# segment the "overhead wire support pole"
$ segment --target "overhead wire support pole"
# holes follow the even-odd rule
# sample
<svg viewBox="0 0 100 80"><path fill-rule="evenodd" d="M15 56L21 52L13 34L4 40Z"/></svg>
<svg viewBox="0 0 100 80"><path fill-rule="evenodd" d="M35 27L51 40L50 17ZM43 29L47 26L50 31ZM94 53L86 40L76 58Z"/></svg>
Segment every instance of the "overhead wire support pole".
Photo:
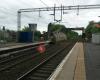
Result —
<svg viewBox="0 0 100 80"><path fill-rule="evenodd" d="M63 8L62 10L63 6L61 4L61 22L62 20L62 14L63 16L62 12Z"/></svg>
<svg viewBox="0 0 100 80"><path fill-rule="evenodd" d="M56 4L54 4L54 21L56 21L55 16L55 10Z"/></svg>
<svg viewBox="0 0 100 80"><path fill-rule="evenodd" d="M77 13L77 17L79 14L79 6L78 4Z"/></svg>
<svg viewBox="0 0 100 80"><path fill-rule="evenodd" d="M19 40L19 33L21 26L21 12L20 9L17 13L17 32L18 30L17 35L16 40L17 38L16 42L20 41Z"/></svg>
<svg viewBox="0 0 100 80"><path fill-rule="evenodd" d="M100 8L100 4L96 5L85 5L71 6L64 6L64 9L62 10L77 10L78 8L81 9L99 9ZM39 10L42 11L54 11L54 7L44 7L42 8L32 8L20 9L21 12L38 12ZM55 7L55 10L61 10L61 6L57 7Z"/></svg>
<svg viewBox="0 0 100 80"><path fill-rule="evenodd" d="M64 16L64 6L62 6L63 10L62 11Z"/></svg>
<svg viewBox="0 0 100 80"><path fill-rule="evenodd" d="M18 24L17 22L18 26L18 32L20 30L21 26L21 13L24 12L33 12L46 11L54 11L55 12L57 10L61 11L59 10L61 10L61 6L57 7L56 6L54 7L49 7L37 8L33 8L19 9L18 12L18 20L17 18L18 22L17 20ZM100 4L95 4L97 5L85 5L71 6L63 6L63 11L66 10L71 10L84 9L100 9Z"/></svg>
<svg viewBox="0 0 100 80"><path fill-rule="evenodd" d="M18 31L20 31L21 25L21 11L18 11L17 14L17 19Z"/></svg>
<svg viewBox="0 0 100 80"><path fill-rule="evenodd" d="M41 17L40 13L40 9L39 12L39 17Z"/></svg>

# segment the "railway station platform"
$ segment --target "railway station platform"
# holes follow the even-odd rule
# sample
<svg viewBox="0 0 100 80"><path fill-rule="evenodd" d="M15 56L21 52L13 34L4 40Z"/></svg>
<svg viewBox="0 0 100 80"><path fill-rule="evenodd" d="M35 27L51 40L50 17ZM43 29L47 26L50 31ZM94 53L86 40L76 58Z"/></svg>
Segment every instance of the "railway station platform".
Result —
<svg viewBox="0 0 100 80"><path fill-rule="evenodd" d="M0 45L1 47L0 46L0 51L5 50L16 48L26 46L32 45L36 45L40 43L41 42L35 42L33 43L11 43ZM44 43L47 43L51 41L49 41L44 41Z"/></svg>
<svg viewBox="0 0 100 80"><path fill-rule="evenodd" d="M12 46L23 45L28 44L26 43L3 43L1 44L0 42L0 48L3 48Z"/></svg>
<svg viewBox="0 0 100 80"><path fill-rule="evenodd" d="M84 43L84 44L79 42L78 43L77 42L69 53L63 60L54 72L50 77L49 80L100 80L100 45L98 45L91 43Z"/></svg>
<svg viewBox="0 0 100 80"><path fill-rule="evenodd" d="M26 47L39 45L41 43L45 43L46 44L50 42L51 41L43 41L45 42L40 42L28 43L10 43L12 44L8 43L10 44L5 44L4 47L3 45L1 49L0 47L0 58L2 58L10 55L10 53L7 53L5 54L6 51L18 49L20 50L20 48L25 48ZM12 53L11 52L11 54L12 54Z"/></svg>

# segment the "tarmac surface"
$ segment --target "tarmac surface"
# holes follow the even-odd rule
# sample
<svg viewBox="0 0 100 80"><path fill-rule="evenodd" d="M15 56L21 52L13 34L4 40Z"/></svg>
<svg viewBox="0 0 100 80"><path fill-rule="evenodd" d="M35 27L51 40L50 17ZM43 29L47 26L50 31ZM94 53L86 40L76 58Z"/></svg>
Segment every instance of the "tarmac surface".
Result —
<svg viewBox="0 0 100 80"><path fill-rule="evenodd" d="M91 43L86 43L84 44L84 48L85 62L86 76L86 80L100 80L100 45L95 44Z"/></svg>

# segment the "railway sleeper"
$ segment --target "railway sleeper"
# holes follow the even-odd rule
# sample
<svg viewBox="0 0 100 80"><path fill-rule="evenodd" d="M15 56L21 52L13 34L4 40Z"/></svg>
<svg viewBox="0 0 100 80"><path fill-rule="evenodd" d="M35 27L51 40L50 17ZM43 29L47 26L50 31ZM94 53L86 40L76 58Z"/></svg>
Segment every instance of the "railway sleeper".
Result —
<svg viewBox="0 0 100 80"><path fill-rule="evenodd" d="M50 71L51 71L51 72L55 70L48 68L50 69L44 68L39 69L42 70L47 71L45 70Z"/></svg>
<svg viewBox="0 0 100 80"><path fill-rule="evenodd" d="M47 78L50 73L49 74L45 73L40 74L42 73L35 73L31 76L42 77Z"/></svg>
<svg viewBox="0 0 100 80"><path fill-rule="evenodd" d="M47 70L43 71L45 70L37 70L37 72L42 73L48 73L48 74L52 72L49 71L45 71Z"/></svg>
<svg viewBox="0 0 100 80"><path fill-rule="evenodd" d="M35 77L32 76L27 79L25 80L45 80L45 78Z"/></svg>
<svg viewBox="0 0 100 80"><path fill-rule="evenodd" d="M44 68L54 68L54 66L44 66Z"/></svg>
<svg viewBox="0 0 100 80"><path fill-rule="evenodd" d="M43 68L39 68L43 70L48 70L52 71L53 69L54 68L49 68L41 67Z"/></svg>

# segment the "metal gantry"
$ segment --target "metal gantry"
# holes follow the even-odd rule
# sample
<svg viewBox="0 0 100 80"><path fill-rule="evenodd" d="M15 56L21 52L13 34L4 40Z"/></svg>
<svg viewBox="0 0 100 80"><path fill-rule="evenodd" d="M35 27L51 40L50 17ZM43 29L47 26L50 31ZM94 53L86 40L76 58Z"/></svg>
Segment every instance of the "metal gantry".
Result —
<svg viewBox="0 0 100 80"><path fill-rule="evenodd" d="M48 7L38 8L29 8L23 9L19 9L17 13L18 13L18 17L17 21L18 27L18 32L20 30L21 26L21 13L24 12L39 12L40 13L42 11L53 11L54 12L53 16L54 14L54 21L55 19L55 11L61 11L61 21L62 19L62 11L67 10L77 10L77 16L79 14L79 10L82 9L99 9L100 8L100 4L95 4L97 5L83 5L69 6L63 6L55 7L57 6L52 7ZM60 20L59 19L59 21L60 21Z"/></svg>

